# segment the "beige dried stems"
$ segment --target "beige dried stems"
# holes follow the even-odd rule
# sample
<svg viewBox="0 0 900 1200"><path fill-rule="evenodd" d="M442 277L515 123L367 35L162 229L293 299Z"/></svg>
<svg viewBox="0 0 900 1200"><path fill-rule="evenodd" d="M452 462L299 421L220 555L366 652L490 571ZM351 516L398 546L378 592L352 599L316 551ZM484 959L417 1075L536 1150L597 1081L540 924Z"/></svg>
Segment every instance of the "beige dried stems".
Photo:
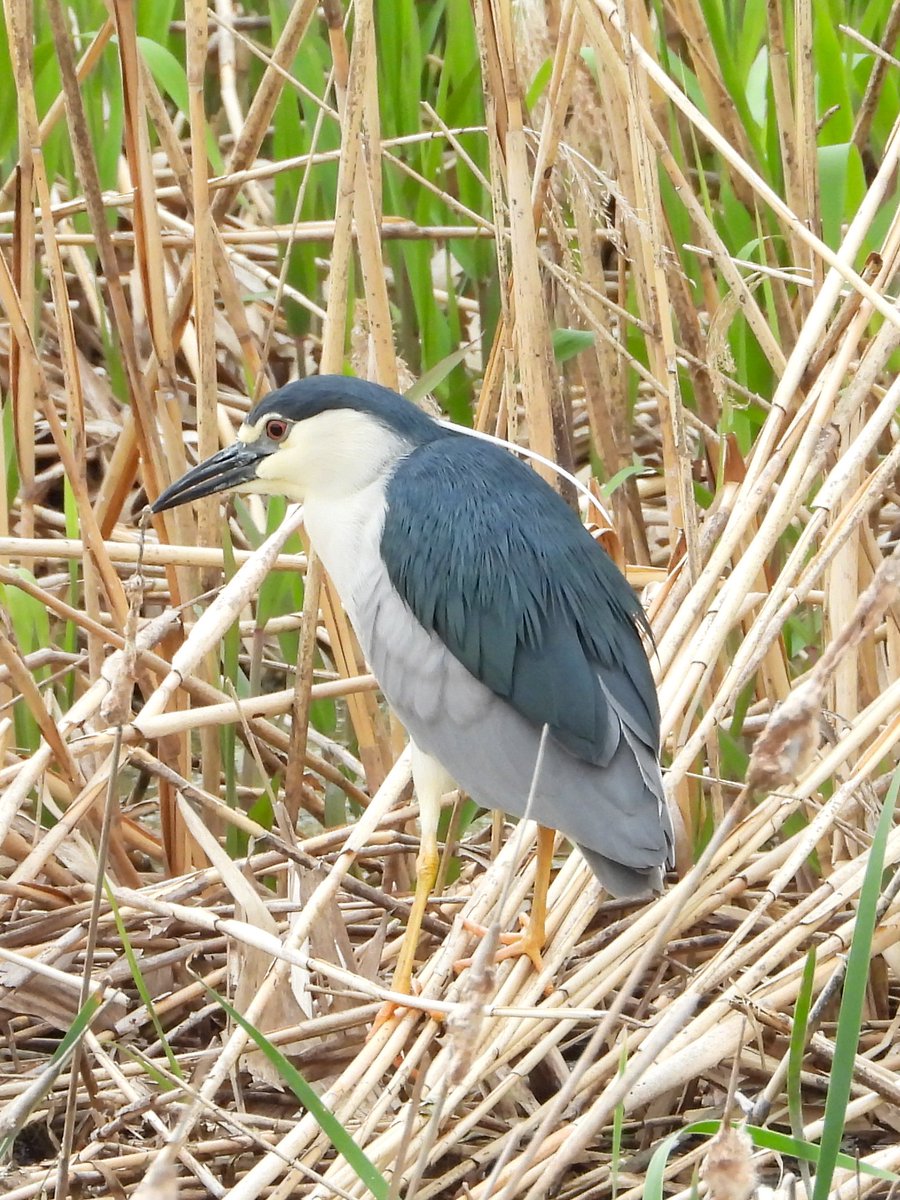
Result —
<svg viewBox="0 0 900 1200"><path fill-rule="evenodd" d="M806 953L816 944L816 991L838 975L853 932L874 815L895 764L900 723L897 537L900 527L896 279L900 218L891 208L900 144L878 105L894 63L874 71L847 136L864 156L858 204L830 243L822 219L814 11L801 2L790 30L776 4L764 13L783 192L775 190L734 103L698 4L665 0L668 66L644 6L600 0L462 5L484 110L454 126L435 84L417 128L386 139L392 64L381 60L386 5L293 2L280 29L224 0L179 10L188 105L179 115L136 36L144 15L118 0L86 36L58 0L45 6L60 90L45 108L26 4L6 3L21 146L0 214L0 378L15 402L0 448L17 462L20 496L0 495L0 899L1 1131L29 1129L0 1179L12 1200L41 1195L67 1122L72 1148L57 1191L103 1187L128 1196L365 1196L364 1184L311 1117L265 1080L243 1030L230 1029L202 985L226 991L243 971L245 1011L291 1058L399 1196L532 1200L548 1194L639 1196L650 1147L700 1110L721 1117L733 1081L788 1122L781 1076ZM648 588L681 877L655 902L630 908L601 897L582 862L559 847L542 974L521 962L453 970L475 947L464 922L511 930L533 882L532 837L495 836L460 804L447 812L448 887L428 912L414 998L398 1019L364 1041L399 950L415 834L403 737L383 712L342 610L295 536L298 513L270 536L257 499L223 523L214 504L172 514L147 535L141 571L146 619L133 628L126 586L139 555L136 512L189 461L229 440L252 398L300 370L354 368L393 386L432 331L405 321L428 293L453 341L444 364L476 400L474 420L584 474L591 445L618 486L609 499L623 556ZM896 1171L898 909L893 891L883 896L850 1109L862 1158ZM699 1163L711 1196L744 1196L774 1177L774 1160L735 1131L710 1144L677 1146L665 1169L667 1188L686 1196ZM104 186L105 148L92 139L91 84L105 68L122 77L123 130L115 190ZM827 1012L803 1062L804 1136L818 1137L834 1041ZM86 987L107 1001L80 1046L80 1070L49 1060ZM719 206L728 195L758 216L759 252L726 245ZM308 142L273 155L282 111L300 103ZM730 334L741 321L767 391L737 373ZM65 127L74 163L68 185L48 171L53 131ZM50 620L49 644L26 644L19 615L27 603ZM554 357L554 330L594 333L571 361ZM410 193L442 202L440 221L397 209ZM235 696L218 654L224 643L251 692ZM867 1195L877 1182L865 1175L837 1178L837 1195ZM422 73L451 87L454 65L433 53ZM336 726L323 733L318 705L338 698ZM225 164L215 179L206 155L213 135ZM885 18L885 46L897 27L897 3ZM900 834L891 831L886 858L900 860ZM417 279L398 245L421 255Z"/></svg>

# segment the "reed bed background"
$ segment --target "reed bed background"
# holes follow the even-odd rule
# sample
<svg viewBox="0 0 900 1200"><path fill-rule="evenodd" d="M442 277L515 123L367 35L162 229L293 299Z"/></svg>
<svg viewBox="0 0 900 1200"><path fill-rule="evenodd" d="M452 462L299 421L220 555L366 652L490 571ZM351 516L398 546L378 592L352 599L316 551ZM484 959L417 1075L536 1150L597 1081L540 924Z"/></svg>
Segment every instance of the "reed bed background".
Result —
<svg viewBox="0 0 900 1200"><path fill-rule="evenodd" d="M815 1197L888 1194L900 1173L898 826L894 818L900 721L898 345L898 0L653 0L477 0L151 4L4 0L0 126L0 457L0 788L0 1190L8 1196L459 1198L749 1196L758 1186ZM442 892L426 919L415 1003L366 1041L402 937L416 838L407 756L293 513L254 498L173 511L140 533L146 499L230 437L253 398L299 374L348 369L437 403L450 418L520 443L590 480L612 520L584 513L643 593L654 628L668 787L678 826L678 875L652 904L611 903L561 842L543 974L520 962L453 967L479 946L462 919L511 930L532 883L531 842L459 800L447 804Z"/></svg>

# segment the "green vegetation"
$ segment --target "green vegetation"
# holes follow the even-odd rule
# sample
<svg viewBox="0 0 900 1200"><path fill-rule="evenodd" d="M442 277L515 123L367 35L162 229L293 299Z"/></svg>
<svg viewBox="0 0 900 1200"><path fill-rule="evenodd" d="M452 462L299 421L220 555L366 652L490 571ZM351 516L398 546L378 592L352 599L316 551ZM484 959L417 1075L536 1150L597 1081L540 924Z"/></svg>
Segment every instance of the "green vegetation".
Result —
<svg viewBox="0 0 900 1200"><path fill-rule="evenodd" d="M687 1194L733 1125L751 1177L776 1187L783 1166L811 1199L874 1194L900 1173L895 1108L897 777L900 646L893 561L900 531L900 318L896 303L900 137L897 6L886 0L655 0L651 3L376 0L190 5L51 0L6 6L0 49L7 101L0 109L0 589L0 1007L8 1036L0 1057L0 1190L14 1197L118 1188L124 1194L302 1195L516 1198ZM517 841L464 799L443 814L443 897L431 906L418 958L422 1002L365 1040L397 956L416 840L401 747L341 612L308 570L301 525L282 505L249 497L170 513L138 532L145 500L232 435L255 396L318 369L376 377L463 424L527 447L579 476L610 509L599 535L641 590L653 625L669 791L679 821L678 876L707 853L701 877L633 910L597 901L581 863L560 844L544 975L504 962L485 983L453 966L477 945L458 918L511 929L516 915L500 908ZM269 570L248 577L247 557L282 536Z"/></svg>

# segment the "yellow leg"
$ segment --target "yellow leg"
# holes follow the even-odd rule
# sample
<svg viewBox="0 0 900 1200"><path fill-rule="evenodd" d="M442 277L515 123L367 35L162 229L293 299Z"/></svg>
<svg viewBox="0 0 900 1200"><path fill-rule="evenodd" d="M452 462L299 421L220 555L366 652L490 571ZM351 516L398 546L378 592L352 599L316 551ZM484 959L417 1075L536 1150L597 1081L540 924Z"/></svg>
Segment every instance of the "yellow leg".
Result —
<svg viewBox="0 0 900 1200"><path fill-rule="evenodd" d="M551 877L553 853L555 840L555 831L539 825L537 836L537 856L535 880L530 918L522 939L524 953L531 957L537 969L542 970L540 955L546 940L547 900Z"/></svg>
<svg viewBox="0 0 900 1200"><path fill-rule="evenodd" d="M420 812L421 841L417 862L415 895L391 985L391 991L412 995L412 979L416 952L425 911L437 876L440 860L437 837L442 795L453 788L453 782L439 764L413 746L413 776ZM373 1031L394 1014L395 1005L388 1003L383 1006L376 1019Z"/></svg>
<svg viewBox="0 0 900 1200"><path fill-rule="evenodd" d="M501 934L501 942L507 943L494 955L497 962L511 957L528 956L538 973L543 970L542 952L546 939L547 898L551 878L555 831L539 825L537 837L537 850L536 873L530 917L524 920L524 928L519 934ZM472 960L466 959L455 963L455 970L461 970L470 965ZM468 922L466 927L482 935L486 931Z"/></svg>
<svg viewBox="0 0 900 1200"><path fill-rule="evenodd" d="M431 835L427 840L423 829L421 846L416 861L416 886L413 904L409 916L406 930L391 985L391 991L411 994L414 962L423 919L439 867L439 855L436 835Z"/></svg>

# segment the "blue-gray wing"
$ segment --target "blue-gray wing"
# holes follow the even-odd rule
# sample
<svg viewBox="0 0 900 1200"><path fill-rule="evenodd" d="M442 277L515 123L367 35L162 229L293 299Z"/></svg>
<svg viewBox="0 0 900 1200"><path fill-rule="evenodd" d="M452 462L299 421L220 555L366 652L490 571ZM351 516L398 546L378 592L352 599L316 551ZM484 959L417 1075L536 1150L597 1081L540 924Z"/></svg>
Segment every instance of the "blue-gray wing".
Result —
<svg viewBox="0 0 900 1200"><path fill-rule="evenodd" d="M414 615L476 679L536 726L548 725L553 738L574 757L600 767L611 763L623 736L636 741L655 758L659 736L659 714L654 683L638 630L646 625L640 605L625 579L562 499L529 468L499 447L456 433L414 449L390 478L381 548L389 579Z"/></svg>

